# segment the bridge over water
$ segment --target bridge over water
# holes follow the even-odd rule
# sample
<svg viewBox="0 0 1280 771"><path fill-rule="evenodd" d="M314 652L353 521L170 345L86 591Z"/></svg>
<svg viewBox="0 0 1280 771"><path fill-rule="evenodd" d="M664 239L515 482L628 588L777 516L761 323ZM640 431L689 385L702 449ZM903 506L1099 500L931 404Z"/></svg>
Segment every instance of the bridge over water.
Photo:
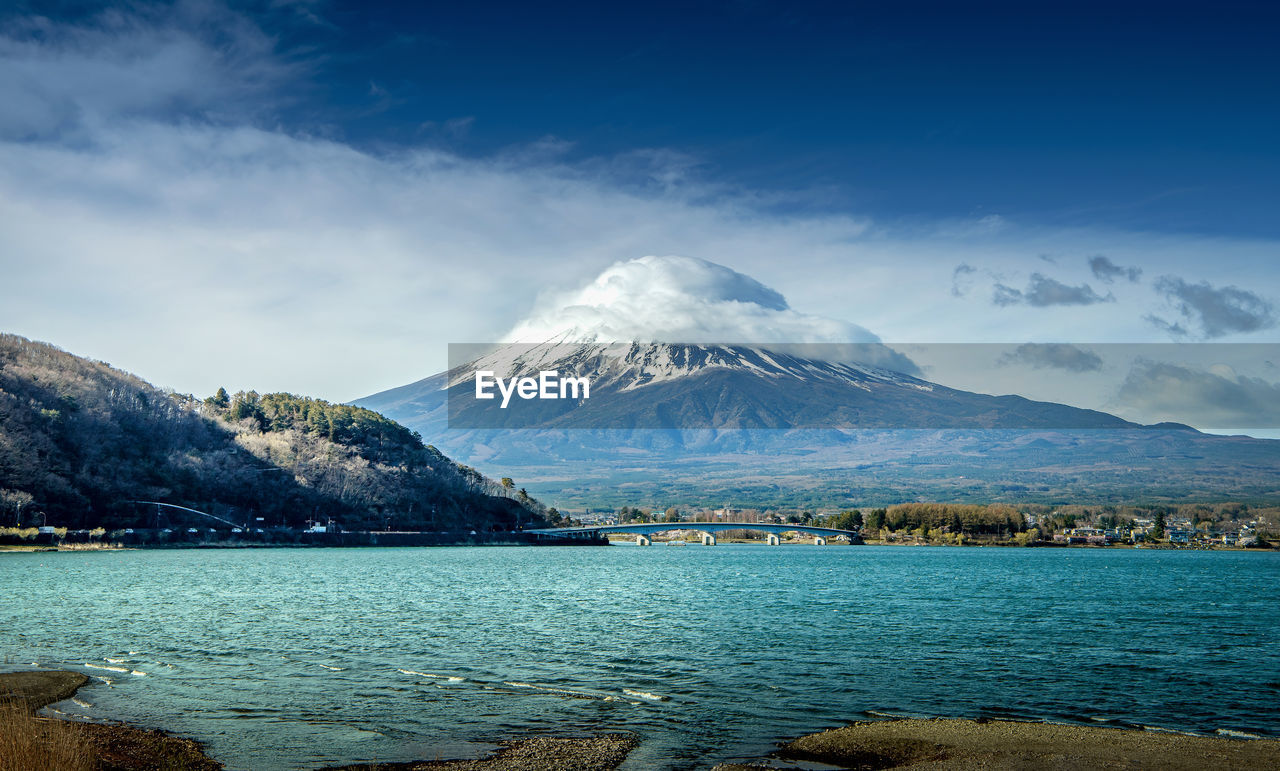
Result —
<svg viewBox="0 0 1280 771"><path fill-rule="evenodd" d="M777 545L781 543L780 535L785 532L796 532L813 535L815 545L825 545L828 538L844 536L854 543L860 540L860 533L856 531L795 524L742 523L738 522L676 522L672 523L635 523L631 524L533 529L524 532L546 537L599 539L612 533L635 533L637 545L646 546L652 543L651 535L661 532L693 530L702 533L702 544L715 546L717 533L729 530L744 530L764 532L768 545Z"/></svg>

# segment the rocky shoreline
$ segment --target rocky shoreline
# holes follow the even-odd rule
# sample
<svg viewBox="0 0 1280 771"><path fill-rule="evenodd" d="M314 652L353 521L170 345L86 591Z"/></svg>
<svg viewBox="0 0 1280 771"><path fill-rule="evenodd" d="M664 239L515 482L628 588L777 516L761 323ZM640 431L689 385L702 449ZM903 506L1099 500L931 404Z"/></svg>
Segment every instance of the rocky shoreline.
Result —
<svg viewBox="0 0 1280 771"><path fill-rule="evenodd" d="M500 748L488 757L475 759L417 761L398 763L358 764L326 768L319 771L430 771L444 769L451 771L611 771L619 766L638 743L638 738L629 734L605 734L586 738L534 737L502 742Z"/></svg>
<svg viewBox="0 0 1280 771"><path fill-rule="evenodd" d="M70 698L90 680L85 674L69 671L38 670L0 674L0 769L57 769L61 771L149 771L153 769L180 769L184 771L220 771L224 766L208 757L198 742L156 730L143 729L117 723L89 723L39 717L34 713L42 707Z"/></svg>
<svg viewBox="0 0 1280 771"><path fill-rule="evenodd" d="M90 723L35 716L39 708L70 698L91 679L82 673L63 670L36 670L0 674L0 769L35 769L65 771L151 771L158 768L173 771L221 771L224 765L209 757L200 743L157 730L144 729L118 723ZM531 737L501 742L498 750L486 758L344 765L324 771L414 771L434 769L457 771L611 771L619 766L639 741L635 735L614 733L585 737Z"/></svg>
<svg viewBox="0 0 1280 771"><path fill-rule="evenodd" d="M952 719L889 719L860 722L800 738L782 745L770 758L716 765L715 771L828 767L862 769L1165 769L1192 771L1208 768L1250 771L1280 768L1280 740L1207 737L1158 731L1029 722ZM207 755L198 741L116 723L85 723L34 716L37 709L71 697L90 678L74 671L38 670L0 674L0 769L55 768L68 770L139 771L162 768L219 771L224 766ZM610 771L621 766L640 738L626 732L582 737L535 736L500 742L497 750L485 758L342 765L322 771Z"/></svg>

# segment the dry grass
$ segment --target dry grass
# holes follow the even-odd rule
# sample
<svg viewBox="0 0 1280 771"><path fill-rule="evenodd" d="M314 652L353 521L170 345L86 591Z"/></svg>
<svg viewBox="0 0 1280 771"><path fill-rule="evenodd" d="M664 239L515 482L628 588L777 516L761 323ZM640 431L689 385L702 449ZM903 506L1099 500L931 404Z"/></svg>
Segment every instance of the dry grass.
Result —
<svg viewBox="0 0 1280 771"><path fill-rule="evenodd" d="M89 680L84 674L72 671L36 670L0 674L0 771L80 771L91 769L112 771L218 771L222 766L209 758L197 742L161 732L116 724L83 723L36 717L33 712L41 707L70 697Z"/></svg>
<svg viewBox="0 0 1280 771"><path fill-rule="evenodd" d="M0 704L0 771L34 771L46 769L62 771L90 771L98 768L95 749L75 724L32 716L25 702L6 701Z"/></svg>
<svg viewBox="0 0 1280 771"><path fill-rule="evenodd" d="M33 716L24 701L7 701L0 704L0 771L217 771L223 767L205 755L197 743L158 731L141 729L115 724L79 723Z"/></svg>
<svg viewBox="0 0 1280 771"><path fill-rule="evenodd" d="M982 769L986 771L1007 771L1038 768L1082 770L1123 769L1127 771L1201 771L1205 769L1245 771L1272 771L1280 767L1280 741L1260 739L1250 740L1194 736L1150 731L1045 723L932 719L903 719L864 722L800 738L782 748L782 757L809 760L865 769Z"/></svg>

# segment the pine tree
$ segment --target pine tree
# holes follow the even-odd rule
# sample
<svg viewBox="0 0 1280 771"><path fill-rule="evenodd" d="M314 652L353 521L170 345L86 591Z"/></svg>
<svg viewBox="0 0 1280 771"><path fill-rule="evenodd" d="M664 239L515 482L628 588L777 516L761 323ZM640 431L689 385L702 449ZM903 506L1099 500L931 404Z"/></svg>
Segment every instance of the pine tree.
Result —
<svg viewBox="0 0 1280 771"><path fill-rule="evenodd" d="M215 395L208 398L204 401L207 405L221 409L228 407L230 403L230 397L224 387L219 387Z"/></svg>
<svg viewBox="0 0 1280 771"><path fill-rule="evenodd" d="M1154 541L1165 538L1165 529L1166 523L1164 510L1162 509L1156 512L1154 524L1149 534Z"/></svg>

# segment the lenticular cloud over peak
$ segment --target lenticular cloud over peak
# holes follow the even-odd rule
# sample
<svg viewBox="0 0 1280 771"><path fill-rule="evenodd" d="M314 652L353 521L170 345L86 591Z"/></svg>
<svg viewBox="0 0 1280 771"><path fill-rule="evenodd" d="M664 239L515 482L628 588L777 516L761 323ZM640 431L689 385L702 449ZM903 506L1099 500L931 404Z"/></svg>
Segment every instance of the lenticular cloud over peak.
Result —
<svg viewBox="0 0 1280 771"><path fill-rule="evenodd" d="M771 343L879 343L879 338L864 328L847 322L803 314L792 310L779 292L727 267L701 259L678 256L647 256L611 265L587 285L575 290L542 297L531 314L507 335L506 342L535 343L568 339L598 342Z"/></svg>

